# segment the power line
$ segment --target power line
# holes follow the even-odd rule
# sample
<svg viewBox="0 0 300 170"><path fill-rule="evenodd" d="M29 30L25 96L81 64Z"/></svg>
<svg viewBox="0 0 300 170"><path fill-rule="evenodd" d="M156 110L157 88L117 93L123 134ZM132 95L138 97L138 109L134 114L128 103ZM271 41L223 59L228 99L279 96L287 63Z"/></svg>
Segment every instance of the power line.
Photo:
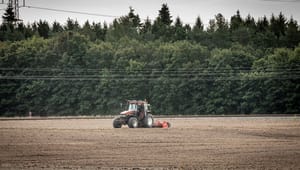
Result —
<svg viewBox="0 0 300 170"><path fill-rule="evenodd" d="M265 76L253 77L233 77L235 76L229 77L220 77L212 78L214 77L208 78L200 78L186 78L177 78L179 77L172 78L168 78L166 79L161 77L153 78L139 77L135 78L135 77L130 78L126 77L122 78L106 77L61 77L54 76L52 77L44 76L46 77L36 76L2 76L1 78L0 76L0 80L50 80L71 81L97 81L106 80L127 81L170 81L175 80L180 81L178 80L184 81L188 80L193 81L244 81L259 80L263 79L276 80L299 80L300 76L296 76L278 77Z"/></svg>
<svg viewBox="0 0 300 170"><path fill-rule="evenodd" d="M36 9L45 10L51 11L62 12L69 13L80 14L84 15L99 16L104 17L117 18L121 16L111 15L104 14L94 13L82 12L78 11L66 10L61 9L49 8L35 6L31 6L27 5L28 6L24 6L24 7Z"/></svg>
<svg viewBox="0 0 300 170"><path fill-rule="evenodd" d="M45 72L45 69L37 70L23 70L16 75L11 74L16 74L15 70L11 70L3 68L0 68L2 71L2 75L0 75L0 79L5 80L72 80L90 80L88 81L111 80L149 80L151 81L156 80L188 80L219 81L236 80L245 81L262 79L287 80L300 80L300 72L298 69L294 70L288 70L258 71L254 71L249 70L246 72L228 72L224 70L220 72L210 71L202 72L204 71L198 70L191 72L182 71L176 72L155 71L139 72L126 72L126 70L114 72L113 71L109 72L108 70L104 71L94 72L95 71L90 72L70 71L70 72L57 69L51 71Z"/></svg>
<svg viewBox="0 0 300 170"><path fill-rule="evenodd" d="M155 71L170 72L177 71L181 72L206 71L259 71L254 68L250 66L251 67L209 67L189 68L155 68L135 69L131 71L142 71L140 72L147 71ZM106 69L86 68L68 68L48 67L35 67L37 68L29 67L0 67L1 72L2 71L98 71L119 72L130 71L132 70L122 69ZM288 70L295 71L300 71L300 65L295 65L293 66L280 66L273 67L271 66L258 68L261 70L284 71L290 71Z"/></svg>
<svg viewBox="0 0 300 170"><path fill-rule="evenodd" d="M282 75L295 76L300 75L300 69L296 68L293 69L289 68L279 68L274 70L270 69L259 70L243 69L240 68L231 70L232 69L224 69L226 68L216 70L208 68L194 69L185 70L181 69L173 70L151 69L134 70L118 69L83 69L79 68L75 69L46 68L0 68L0 76L5 76L13 74L13 75L34 76L38 75L49 76L58 75L65 76L80 77L85 77L89 76L90 77L109 76L113 77L136 76L151 78L160 76L173 77L182 77L186 76L190 77L209 76L216 76L214 77L222 76L243 75L241 76L254 75L277 75L275 76Z"/></svg>

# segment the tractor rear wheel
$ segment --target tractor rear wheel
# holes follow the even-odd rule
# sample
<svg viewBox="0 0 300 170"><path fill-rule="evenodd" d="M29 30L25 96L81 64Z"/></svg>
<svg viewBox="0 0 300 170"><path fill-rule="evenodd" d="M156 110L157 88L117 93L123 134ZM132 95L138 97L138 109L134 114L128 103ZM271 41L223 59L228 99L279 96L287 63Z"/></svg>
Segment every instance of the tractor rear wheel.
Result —
<svg viewBox="0 0 300 170"><path fill-rule="evenodd" d="M171 125L168 121L167 124L169 129L171 126Z"/></svg>
<svg viewBox="0 0 300 170"><path fill-rule="evenodd" d="M137 128L138 126L138 121L136 117L130 117L128 121L128 127L131 128Z"/></svg>
<svg viewBox="0 0 300 170"><path fill-rule="evenodd" d="M154 123L153 118L151 114L148 114L148 115L144 117L144 122L143 123L145 128L152 128L153 123L153 121Z"/></svg>
<svg viewBox="0 0 300 170"><path fill-rule="evenodd" d="M116 128L121 128L122 126L121 119L122 118L118 117L114 119L113 122L113 127Z"/></svg>

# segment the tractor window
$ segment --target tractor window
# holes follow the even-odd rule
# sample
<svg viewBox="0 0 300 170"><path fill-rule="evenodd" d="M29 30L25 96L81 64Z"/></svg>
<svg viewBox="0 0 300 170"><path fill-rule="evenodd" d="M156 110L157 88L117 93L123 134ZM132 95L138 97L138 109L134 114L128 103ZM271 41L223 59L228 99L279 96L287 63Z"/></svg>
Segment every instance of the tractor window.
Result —
<svg viewBox="0 0 300 170"><path fill-rule="evenodd" d="M151 105L149 104L145 105L147 106L147 111L151 112Z"/></svg>
<svg viewBox="0 0 300 170"><path fill-rule="evenodd" d="M135 110L136 112L137 108L137 105L135 104L129 104L129 106L128 110Z"/></svg>

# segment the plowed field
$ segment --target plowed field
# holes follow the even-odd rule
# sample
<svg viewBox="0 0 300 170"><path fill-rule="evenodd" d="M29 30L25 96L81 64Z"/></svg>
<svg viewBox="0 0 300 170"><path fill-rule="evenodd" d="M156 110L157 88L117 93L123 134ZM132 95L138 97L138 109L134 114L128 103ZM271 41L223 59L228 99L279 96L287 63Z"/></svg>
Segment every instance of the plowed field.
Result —
<svg viewBox="0 0 300 170"><path fill-rule="evenodd" d="M200 118L173 118L163 119L172 123L171 129L130 129L126 127L119 129L112 129L112 119L66 119L44 120L10 120L0 121L0 169L300 169L300 117L202 117Z"/></svg>

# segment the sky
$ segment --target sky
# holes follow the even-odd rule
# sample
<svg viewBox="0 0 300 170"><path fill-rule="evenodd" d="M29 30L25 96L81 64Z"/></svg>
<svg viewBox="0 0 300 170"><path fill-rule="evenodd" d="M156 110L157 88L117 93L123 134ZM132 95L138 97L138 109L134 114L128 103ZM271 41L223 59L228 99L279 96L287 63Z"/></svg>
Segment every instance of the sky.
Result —
<svg viewBox="0 0 300 170"><path fill-rule="evenodd" d="M266 15L269 19L273 12L276 17L281 11L289 20L291 16L300 23L300 0L75 0L25 0L25 6L30 6L33 8L25 7L21 7L19 11L21 19L26 23L42 20L46 20L50 23L57 21L63 24L66 23L67 17L76 20L82 25L87 19L91 22L105 22L110 24L115 17L126 15L129 11L129 7L131 6L143 21L148 17L153 21L158 16L158 12L164 2L169 6L170 12L173 20L179 16L183 22L183 23L193 25L198 15L206 27L210 19L214 18L216 14L220 13L229 21L231 16L233 16L238 9L244 19L249 14L257 19ZM74 11L88 13L101 14L98 16L54 11L42 9L38 9L35 7ZM0 13L1 17L5 11L3 10L8 6L5 4L0 4ZM23 0L19 0L20 6L22 6ZM7 4L8 0L1 0L0 3L3 1ZM108 16L101 16L103 15L110 15Z"/></svg>

